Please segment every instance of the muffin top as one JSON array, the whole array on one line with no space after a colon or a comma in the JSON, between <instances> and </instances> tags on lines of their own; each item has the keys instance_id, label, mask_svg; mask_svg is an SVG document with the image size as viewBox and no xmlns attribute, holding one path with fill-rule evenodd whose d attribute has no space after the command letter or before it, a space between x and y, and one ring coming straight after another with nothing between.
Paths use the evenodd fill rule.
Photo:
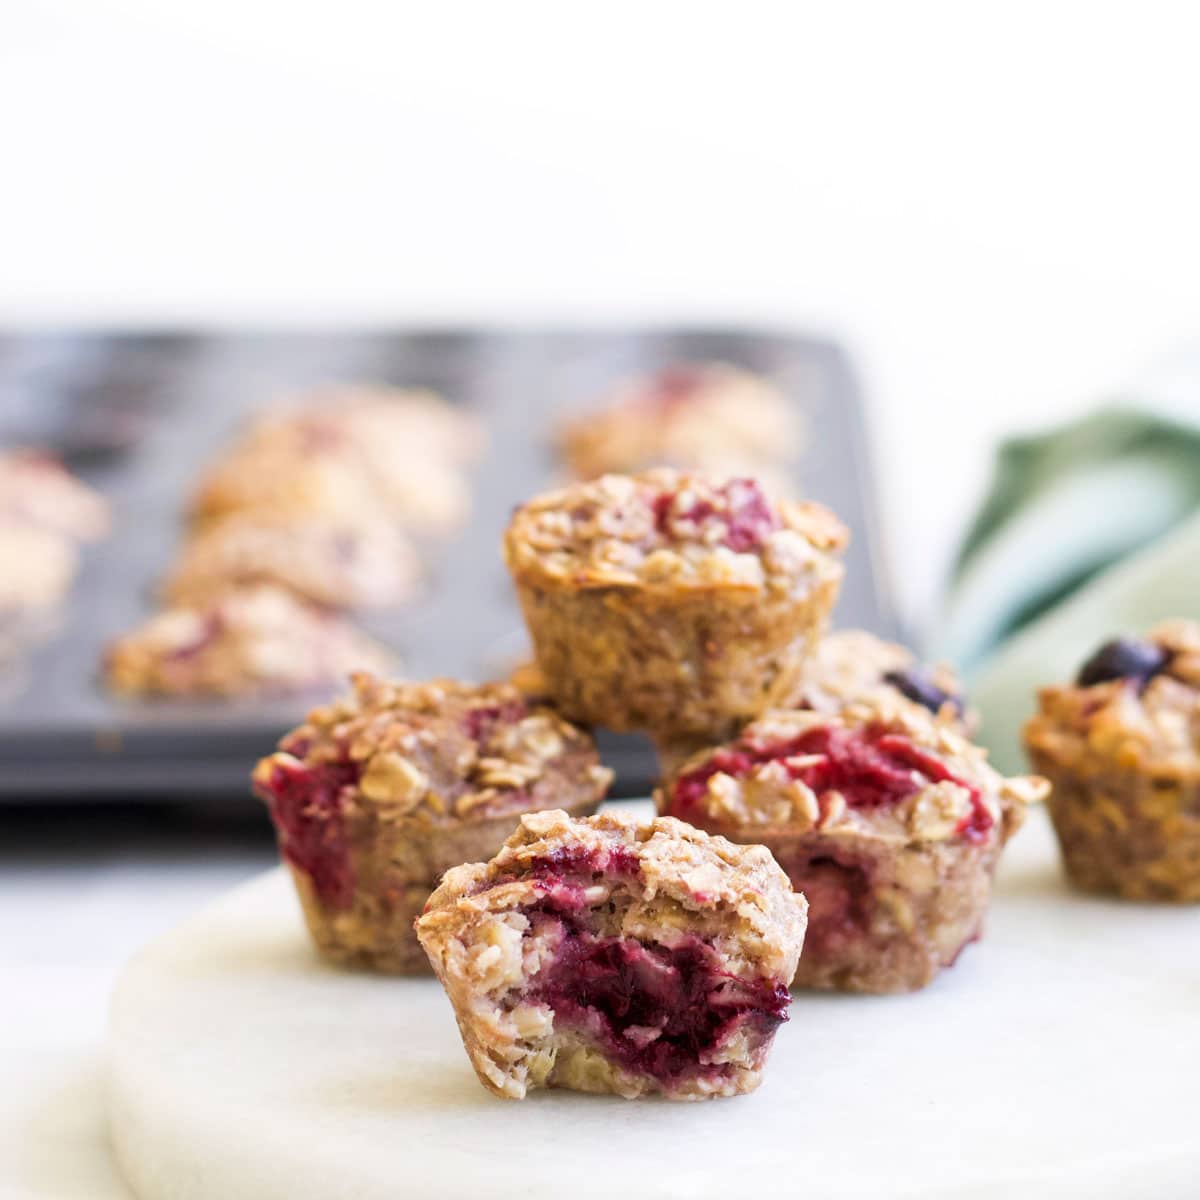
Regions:
<instances>
[{"instance_id":1,"label":"muffin top","mask_svg":"<svg viewBox=\"0 0 1200 1200\"><path fill-rule=\"evenodd\" d=\"M906 700L969 733L974 723L972 716L966 709L960 683L954 671L946 665L925 666L904 646L884 641L865 631L845 630L824 636L806 666L798 706L825 711L837 711L851 701L875 698L883 700Z\"/></svg>"},{"instance_id":2,"label":"muffin top","mask_svg":"<svg viewBox=\"0 0 1200 1200\"><path fill-rule=\"evenodd\" d=\"M679 364L623 382L594 410L569 419L559 431L559 445L571 471L579 478L591 478L607 473L629 473L664 464L713 470L723 465L779 464L792 460L799 449L801 432L798 410L768 379L725 362Z\"/></svg>"},{"instance_id":3,"label":"muffin top","mask_svg":"<svg viewBox=\"0 0 1200 1200\"><path fill-rule=\"evenodd\" d=\"M731 970L759 975L781 975L787 984L793 976L805 925L807 902L793 891L787 877L764 846L737 844L666 816L642 822L627 814L610 811L574 820L561 810L526 815L492 861L452 868L431 896L417 930L427 944L434 928L456 927L485 910L509 910L540 902L549 892L561 903L577 888L580 901L595 904L603 935L630 934L671 942L688 924L713 936L726 951ZM616 883L639 899L635 914L621 904L605 904L604 891Z\"/></svg>"},{"instance_id":4,"label":"muffin top","mask_svg":"<svg viewBox=\"0 0 1200 1200\"><path fill-rule=\"evenodd\" d=\"M562 805L566 787L574 800L582 791L599 800L611 780L611 772L600 765L592 739L544 706L529 702L515 687L501 683L475 685L444 679L423 683L389 683L361 671L353 676L353 695L312 711L305 723L282 738L277 752L261 761L254 771L254 786L269 802L308 786L320 790L326 777L336 777L339 789L350 789L339 800L372 807L382 819L416 816L429 823L482 820L504 813Z\"/></svg>"},{"instance_id":5,"label":"muffin top","mask_svg":"<svg viewBox=\"0 0 1200 1200\"><path fill-rule=\"evenodd\" d=\"M713 827L746 832L867 836L896 841L942 841L958 838L974 843L988 843L997 832L1005 839L1021 824L1024 807L1044 797L1049 785L1036 777L1005 779L986 762L986 754L954 729L911 703L880 697L853 702L835 714L804 710L771 711L747 726L735 741L700 753L685 762L657 796L660 810Z\"/></svg>"},{"instance_id":6,"label":"muffin top","mask_svg":"<svg viewBox=\"0 0 1200 1200\"><path fill-rule=\"evenodd\" d=\"M773 500L754 479L738 478L724 481L660 467L635 476L608 475L539 496L516 510L505 535L504 550L509 567L520 578L580 588L623 586L647 589L716 588L793 590L841 574L841 566L833 556L845 545L847 533L831 512L817 504Z\"/></svg>"},{"instance_id":7,"label":"muffin top","mask_svg":"<svg viewBox=\"0 0 1200 1200\"><path fill-rule=\"evenodd\" d=\"M1099 775L1115 767L1149 771L1169 777L1200 778L1200 623L1179 619L1159 623L1142 638L1122 637L1102 645L1081 667L1074 683L1044 688L1039 693L1039 710L1025 725L1024 738L1027 748L1074 772Z\"/></svg>"}]
</instances>

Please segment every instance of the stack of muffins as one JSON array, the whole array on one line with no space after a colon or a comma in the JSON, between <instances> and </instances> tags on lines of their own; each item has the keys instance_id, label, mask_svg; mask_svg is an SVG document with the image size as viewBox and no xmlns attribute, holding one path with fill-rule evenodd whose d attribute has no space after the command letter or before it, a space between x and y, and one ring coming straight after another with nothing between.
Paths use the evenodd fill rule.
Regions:
<instances>
[{"instance_id":1,"label":"stack of muffins","mask_svg":"<svg viewBox=\"0 0 1200 1200\"><path fill-rule=\"evenodd\" d=\"M827 509L779 497L754 478L661 467L583 479L517 508L502 543L537 660L514 684L391 684L359 674L352 698L316 711L254 770L255 789L267 802L313 938L327 959L399 974L433 969L446 988L479 1080L496 1095L519 1098L538 1085L686 1099L735 1094L756 1086L792 986L879 994L923 988L980 936L1000 851L1050 785L1039 777L1003 778L971 739L975 722L949 669L923 667L906 651L858 631L825 631L841 582L846 531ZM1194 627L1172 624L1133 650L1108 647L1084 672L1090 691L1051 689L1028 735L1035 763L1056 781L1053 811L1072 878L1088 887L1193 899L1200 870L1194 801L1200 641ZM661 756L657 819L642 826L611 813L591 817L610 783L589 732L595 727L650 735ZM1145 765L1155 754L1175 756L1151 777ZM1084 745L1106 737L1102 760Z\"/></svg>"},{"instance_id":2,"label":"stack of muffins","mask_svg":"<svg viewBox=\"0 0 1200 1200\"><path fill-rule=\"evenodd\" d=\"M565 716L589 725L649 734L660 748L665 777L655 796L659 811L736 842L766 845L810 903L807 941L796 980L806 986L876 993L923 987L980 934L999 851L1045 788L1041 780L1002 778L968 737L969 720L948 673L924 671L903 651L858 632L822 638L841 580L845 530L818 505L773 499L751 478L714 482L698 475L662 468L631 477L607 476L540 497L517 510L503 546L530 632L544 692Z\"/></svg>"}]
</instances>

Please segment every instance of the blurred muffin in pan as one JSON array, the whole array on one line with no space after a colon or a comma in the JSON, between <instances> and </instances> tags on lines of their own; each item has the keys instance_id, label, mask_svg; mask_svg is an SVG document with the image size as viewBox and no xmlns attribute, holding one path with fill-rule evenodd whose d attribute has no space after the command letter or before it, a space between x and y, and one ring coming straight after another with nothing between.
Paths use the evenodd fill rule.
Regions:
<instances>
[{"instance_id":1,"label":"blurred muffin in pan","mask_svg":"<svg viewBox=\"0 0 1200 1200\"><path fill-rule=\"evenodd\" d=\"M760 375L726 363L677 364L623 383L590 411L565 421L558 431L558 447L573 476L587 480L606 474L634 474L661 465L699 471L718 479L753 474L773 493L787 488L787 469L798 455L802 437L801 419L794 403L772 383Z\"/></svg>"},{"instance_id":2,"label":"blurred muffin in pan","mask_svg":"<svg viewBox=\"0 0 1200 1200\"><path fill-rule=\"evenodd\" d=\"M202 524L231 514L264 513L272 517L351 516L361 511L375 511L418 533L443 534L457 527L467 516L470 495L462 468L477 454L482 438L475 420L431 393L369 388L332 388L310 395L299 409L268 414L251 426L233 448L203 476L190 504L193 519Z\"/></svg>"},{"instance_id":3,"label":"blurred muffin in pan","mask_svg":"<svg viewBox=\"0 0 1200 1200\"><path fill-rule=\"evenodd\" d=\"M185 545L162 590L169 605L197 606L235 586L265 583L285 588L308 602L332 609L381 608L401 603L412 595L421 573L417 555L407 536L389 521L361 513L352 521L339 516L319 516L302 522L290 517L248 513L230 517L199 530Z\"/></svg>"},{"instance_id":4,"label":"blurred muffin in pan","mask_svg":"<svg viewBox=\"0 0 1200 1200\"><path fill-rule=\"evenodd\" d=\"M385 671L396 666L390 653L337 615L305 603L291 593L271 584L236 587L196 606L171 608L153 615L142 627L114 641L106 656L105 677L110 690L125 696L228 697L293 695L333 690L355 671Z\"/></svg>"}]
</instances>

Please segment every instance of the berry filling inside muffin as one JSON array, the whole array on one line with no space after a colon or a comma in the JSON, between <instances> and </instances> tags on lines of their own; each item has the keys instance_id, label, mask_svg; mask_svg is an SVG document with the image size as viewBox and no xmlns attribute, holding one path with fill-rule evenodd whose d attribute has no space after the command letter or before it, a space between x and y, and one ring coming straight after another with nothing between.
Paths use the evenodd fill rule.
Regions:
<instances>
[{"instance_id":1,"label":"berry filling inside muffin","mask_svg":"<svg viewBox=\"0 0 1200 1200\"><path fill-rule=\"evenodd\" d=\"M648 1075L669 1086L705 1073L719 1078L725 1067L714 1060L723 1045L749 1026L758 1038L769 1035L788 1017L789 989L777 982L741 978L723 971L717 951L697 934L682 935L669 946L628 936L605 936L595 929L593 876L637 878L637 856L619 849L601 855L572 853L531 861L529 868L540 902L520 910L530 923L531 934L550 952L523 999L553 1009L556 1030L574 1032L628 1071Z\"/></svg>"},{"instance_id":2,"label":"berry filling inside muffin","mask_svg":"<svg viewBox=\"0 0 1200 1200\"><path fill-rule=\"evenodd\" d=\"M802 944L807 902L792 891L783 872L762 846L739 847L667 818L645 827L615 813L572 823L562 811L527 815L495 860L450 870L417 922L417 934L449 993L469 1055L482 1082L498 1095L521 1099L531 1087L549 1086L635 1097L656 1092L672 1099L699 1099L747 1092L757 1085L777 1027L788 1018L789 990Z\"/></svg>"},{"instance_id":3,"label":"berry filling inside muffin","mask_svg":"<svg viewBox=\"0 0 1200 1200\"><path fill-rule=\"evenodd\" d=\"M917 747L907 738L876 724L857 729L821 724L789 740L763 743L745 740L715 752L699 766L680 775L672 788L672 813L686 818L700 807L713 775L724 774L738 779L765 763L777 763L788 778L801 781L813 792L824 810L828 796L837 792L851 809L868 809L898 805L934 782L951 782L967 790L971 798L971 809L956 831L968 841L983 841L995 823L977 787L955 775L935 756Z\"/></svg>"},{"instance_id":4,"label":"berry filling inside muffin","mask_svg":"<svg viewBox=\"0 0 1200 1200\"><path fill-rule=\"evenodd\" d=\"M332 908L347 908L352 900L355 882L345 821L346 807L363 778L364 765L352 759L346 746L338 746L334 758L312 763L303 761L311 748L311 740L298 730L283 740L280 749L295 760L277 759L268 775L257 784L267 800L279 835L280 851L285 860L310 875L319 898ZM531 714L529 706L522 698L509 698L500 703L482 703L469 708L459 723L464 737L474 744L476 757L487 756L492 739ZM528 791L514 787L507 796L507 803L518 808L528 801ZM448 781L445 792L466 791L466 781ZM414 728L430 724L430 718L409 717Z\"/></svg>"},{"instance_id":5,"label":"berry filling inside muffin","mask_svg":"<svg viewBox=\"0 0 1200 1200\"><path fill-rule=\"evenodd\" d=\"M276 761L267 779L259 781L258 786L267 799L283 858L310 876L315 890L323 903L334 909L346 909L352 902L355 884L346 827L342 819L346 801L360 781L362 765L347 759L310 765L300 762ZM302 755L303 747L284 747L291 753Z\"/></svg>"},{"instance_id":6,"label":"berry filling inside muffin","mask_svg":"<svg viewBox=\"0 0 1200 1200\"><path fill-rule=\"evenodd\" d=\"M591 737L507 684L470 684L449 679L391 683L362 672L353 675L353 694L313 710L305 723L282 738L277 752L261 760L253 774L254 789L267 804L278 833L279 848L295 884L309 930L321 954L336 963L401 975L430 969L412 926L445 872L467 861L497 852L524 813L552 809L589 814L601 800L612 774L601 766Z\"/></svg>"},{"instance_id":7,"label":"berry filling inside muffin","mask_svg":"<svg viewBox=\"0 0 1200 1200\"><path fill-rule=\"evenodd\" d=\"M517 723L529 714L529 707L524 699L516 698L497 704L480 705L469 710L464 720L464 729L468 737L479 743L486 742L498 725Z\"/></svg>"},{"instance_id":8,"label":"berry filling inside muffin","mask_svg":"<svg viewBox=\"0 0 1200 1200\"><path fill-rule=\"evenodd\" d=\"M562 948L547 972L548 978L534 992L532 998L553 1008L556 1021L578 1030L599 1041L608 1057L630 1071L648 1075L666 1085L703 1074L720 1077L726 1069L712 1060L733 1037L750 1025L758 1037L772 1033L787 1017L789 993L782 985L743 980L720 973L713 948L695 938L669 950L626 938L598 938L585 931L575 932L566 927Z\"/></svg>"},{"instance_id":9,"label":"berry filling inside muffin","mask_svg":"<svg viewBox=\"0 0 1200 1200\"><path fill-rule=\"evenodd\" d=\"M819 957L840 953L847 942L860 936L869 929L876 899L869 859L856 857L829 847L795 846L787 854L779 853L781 864L792 879L801 881L802 890L809 903L809 922L806 938L806 952Z\"/></svg>"}]
</instances>

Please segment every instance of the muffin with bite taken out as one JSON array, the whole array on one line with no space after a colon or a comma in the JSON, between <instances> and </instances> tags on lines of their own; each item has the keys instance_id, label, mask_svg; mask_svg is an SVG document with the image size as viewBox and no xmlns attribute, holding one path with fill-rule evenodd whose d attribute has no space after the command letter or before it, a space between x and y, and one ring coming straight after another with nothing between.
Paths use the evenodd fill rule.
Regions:
<instances>
[{"instance_id":1,"label":"muffin with bite taken out","mask_svg":"<svg viewBox=\"0 0 1200 1200\"><path fill-rule=\"evenodd\" d=\"M789 985L802 949L807 904L761 846L738 846L666 817L643 824L616 812L574 821L563 811L528 815L492 861L461 866L447 873L417 924L418 936L451 1000L468 1055L482 1085L498 1097L521 1100L534 1088L553 1087L634 1097L660 1095L671 1100L697 1100L746 1093L759 1084L777 1027L789 1016Z\"/></svg>"}]
</instances>

